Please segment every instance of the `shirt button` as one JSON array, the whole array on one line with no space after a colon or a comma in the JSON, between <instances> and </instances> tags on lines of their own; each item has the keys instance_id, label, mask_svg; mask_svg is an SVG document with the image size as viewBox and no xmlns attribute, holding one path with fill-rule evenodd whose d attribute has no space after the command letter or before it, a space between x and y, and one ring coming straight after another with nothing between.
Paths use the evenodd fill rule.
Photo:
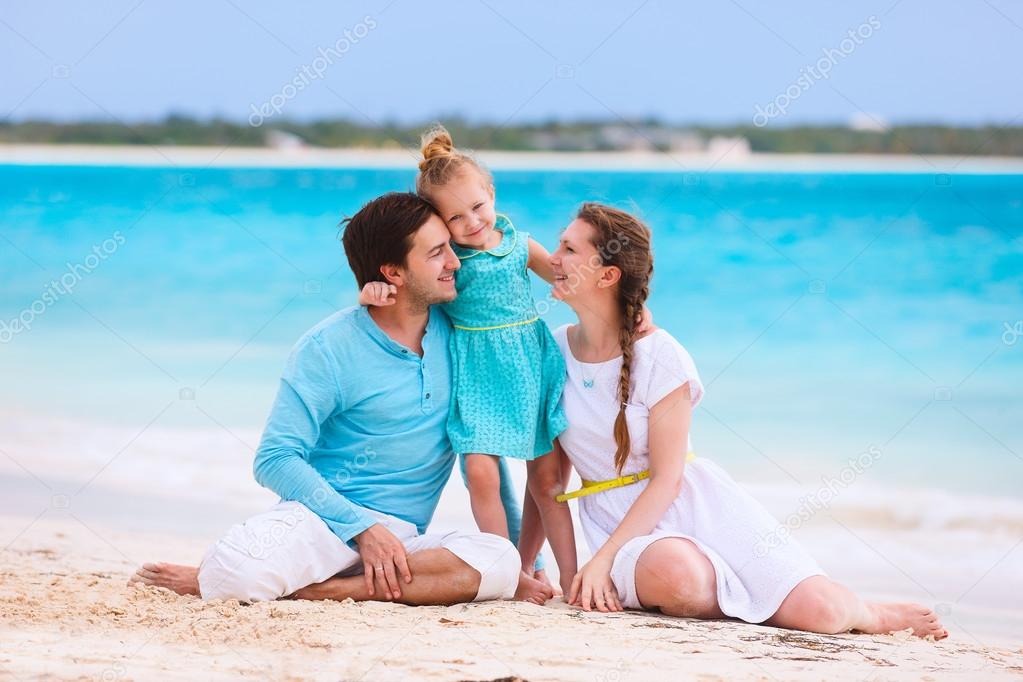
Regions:
<instances>
[{"instance_id":1,"label":"shirt button","mask_svg":"<svg viewBox=\"0 0 1023 682\"><path fill-rule=\"evenodd\" d=\"M402 352L403 354L407 354L408 352L408 350L407 349L403 349Z\"/></svg>"},{"instance_id":2,"label":"shirt button","mask_svg":"<svg viewBox=\"0 0 1023 682\"><path fill-rule=\"evenodd\" d=\"M426 393L425 395L425 399L430 399L431 395L430 393Z\"/></svg>"}]
</instances>

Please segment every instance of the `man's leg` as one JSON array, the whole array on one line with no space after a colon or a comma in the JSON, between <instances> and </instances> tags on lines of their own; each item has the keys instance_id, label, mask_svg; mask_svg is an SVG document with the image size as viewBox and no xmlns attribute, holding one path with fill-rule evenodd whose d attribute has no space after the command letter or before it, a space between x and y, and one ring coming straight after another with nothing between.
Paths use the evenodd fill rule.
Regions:
<instances>
[{"instance_id":1,"label":"man's leg","mask_svg":"<svg viewBox=\"0 0 1023 682\"><path fill-rule=\"evenodd\" d=\"M428 534L408 539L405 543L412 579L410 583L402 583L402 595L398 602L412 605L449 605L458 603L496 599L509 599L514 596L520 572L520 560L518 552L509 540L493 534L452 532L447 534ZM380 592L370 597L362 576L333 578L297 591L291 596L300 599L367 600L388 601Z\"/></svg>"},{"instance_id":2,"label":"man's leg","mask_svg":"<svg viewBox=\"0 0 1023 682\"><path fill-rule=\"evenodd\" d=\"M170 589L180 594L200 595L205 599L237 599L243 601L265 601L279 598L307 585L322 581L360 562L359 555L336 536L316 514L297 502L285 502L232 528L210 548L199 567L182 566L170 564L144 564L129 581Z\"/></svg>"},{"instance_id":3,"label":"man's leg","mask_svg":"<svg viewBox=\"0 0 1023 682\"><path fill-rule=\"evenodd\" d=\"M440 548L422 550L407 556L409 567L413 577L410 583L402 583L402 593L397 602L410 605L449 605L473 601L476 597L481 584L481 574L448 550ZM356 601L390 601L379 590L371 596L361 575L346 577L336 577L298 590L290 597L295 599L318 600L326 599L337 600L352 599Z\"/></svg>"}]
</instances>

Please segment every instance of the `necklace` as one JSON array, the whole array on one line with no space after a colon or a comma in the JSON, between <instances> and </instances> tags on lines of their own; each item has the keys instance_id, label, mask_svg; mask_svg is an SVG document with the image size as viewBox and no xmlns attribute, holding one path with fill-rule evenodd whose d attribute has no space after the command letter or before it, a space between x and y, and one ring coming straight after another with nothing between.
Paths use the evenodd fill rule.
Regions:
<instances>
[{"instance_id":1,"label":"necklace","mask_svg":"<svg viewBox=\"0 0 1023 682\"><path fill-rule=\"evenodd\" d=\"M582 386L586 389L593 389L597 378L611 361L616 358L594 363L585 363L576 359L576 362L579 368L579 372L582 377ZM596 365L595 371L588 376L585 369L586 365Z\"/></svg>"},{"instance_id":2,"label":"necklace","mask_svg":"<svg viewBox=\"0 0 1023 682\"><path fill-rule=\"evenodd\" d=\"M583 363L577 361L582 379L583 388L588 389L594 388L596 379L603 373L610 361L606 361L601 363ZM595 370L592 374L588 375L585 369L586 364L597 364Z\"/></svg>"}]
</instances>

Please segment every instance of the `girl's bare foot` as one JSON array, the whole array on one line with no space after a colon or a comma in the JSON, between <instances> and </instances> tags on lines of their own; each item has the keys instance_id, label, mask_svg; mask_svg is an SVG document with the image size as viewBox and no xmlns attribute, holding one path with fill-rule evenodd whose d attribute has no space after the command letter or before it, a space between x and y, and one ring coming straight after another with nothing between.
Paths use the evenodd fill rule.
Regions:
<instances>
[{"instance_id":1,"label":"girl's bare foot","mask_svg":"<svg viewBox=\"0 0 1023 682\"><path fill-rule=\"evenodd\" d=\"M545 569L540 569L533 572L533 577L540 582L550 588L555 596L562 596L562 590L559 588L553 585Z\"/></svg>"},{"instance_id":2,"label":"girl's bare foot","mask_svg":"<svg viewBox=\"0 0 1023 682\"><path fill-rule=\"evenodd\" d=\"M856 627L856 631L871 634L885 634L912 628L913 634L921 638L932 636L937 640L946 638L948 634L933 611L922 605L913 603L890 603L864 602L868 615L865 625Z\"/></svg>"},{"instance_id":3,"label":"girl's bare foot","mask_svg":"<svg viewBox=\"0 0 1023 682\"><path fill-rule=\"evenodd\" d=\"M129 584L138 583L168 589L180 595L190 595L199 596L198 569L197 567L163 563L152 564L146 562L129 580Z\"/></svg>"},{"instance_id":4,"label":"girl's bare foot","mask_svg":"<svg viewBox=\"0 0 1023 682\"><path fill-rule=\"evenodd\" d=\"M554 592L550 586L534 578L523 571L520 573L518 586L515 594L514 599L518 601L527 601L539 605L544 605L546 601L553 598Z\"/></svg>"}]
</instances>

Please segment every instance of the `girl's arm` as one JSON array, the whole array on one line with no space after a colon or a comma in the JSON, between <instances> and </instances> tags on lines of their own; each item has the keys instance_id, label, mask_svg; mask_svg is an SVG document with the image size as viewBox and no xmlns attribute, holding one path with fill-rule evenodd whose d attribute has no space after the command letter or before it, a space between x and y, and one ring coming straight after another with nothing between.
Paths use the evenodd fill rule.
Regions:
<instances>
[{"instance_id":1,"label":"girl's arm","mask_svg":"<svg viewBox=\"0 0 1023 682\"><path fill-rule=\"evenodd\" d=\"M657 402L649 412L649 482L607 541L580 571L573 580L569 603L580 603L585 610L590 610L592 603L601 611L622 609L616 598L605 603L604 594L614 594L609 573L618 550L632 539L649 534L655 527L678 496L682 486L692 409L690 386L688 382Z\"/></svg>"},{"instance_id":2,"label":"girl's arm","mask_svg":"<svg viewBox=\"0 0 1023 682\"><path fill-rule=\"evenodd\" d=\"M528 240L528 253L527 268L531 270L548 283L553 283L554 279L554 275L552 267L550 263L550 254L542 245L530 237Z\"/></svg>"}]
</instances>

